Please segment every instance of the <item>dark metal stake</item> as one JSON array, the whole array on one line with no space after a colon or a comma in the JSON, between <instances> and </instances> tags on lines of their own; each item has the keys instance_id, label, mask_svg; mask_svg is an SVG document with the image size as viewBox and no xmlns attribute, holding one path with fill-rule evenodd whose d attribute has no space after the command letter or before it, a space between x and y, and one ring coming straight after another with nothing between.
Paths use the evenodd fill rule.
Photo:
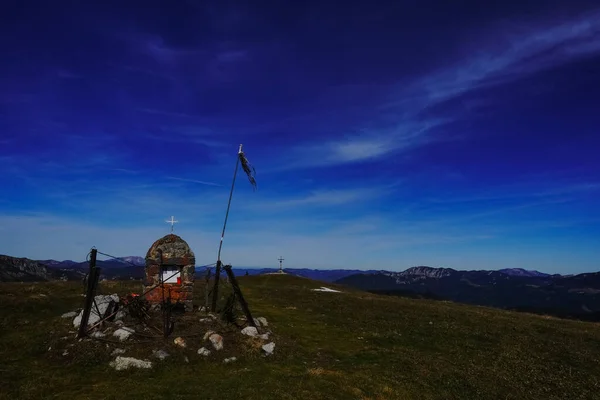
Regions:
<instances>
[{"instance_id":1,"label":"dark metal stake","mask_svg":"<svg viewBox=\"0 0 600 400\"><path fill-rule=\"evenodd\" d=\"M82 314L81 322L78 333L78 338L83 338L86 334L86 330L92 305L94 298L94 290L96 285L95 282L97 281L96 268L97 249L92 249L90 258L89 267L89 271L88 275L87 284L86 297Z\"/></svg>"},{"instance_id":2,"label":"dark metal stake","mask_svg":"<svg viewBox=\"0 0 600 400\"><path fill-rule=\"evenodd\" d=\"M243 311L250 326L254 327L258 329L255 324L247 303L243 296L236 279L233 273L231 265L225 265L224 267L237 298L238 298Z\"/></svg>"}]
</instances>

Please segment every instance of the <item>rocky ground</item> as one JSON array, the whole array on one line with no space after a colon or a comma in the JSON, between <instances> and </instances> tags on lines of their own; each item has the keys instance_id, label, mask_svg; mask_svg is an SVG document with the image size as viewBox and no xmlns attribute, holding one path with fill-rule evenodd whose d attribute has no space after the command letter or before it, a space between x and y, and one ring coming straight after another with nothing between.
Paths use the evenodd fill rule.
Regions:
<instances>
[{"instance_id":1,"label":"rocky ground","mask_svg":"<svg viewBox=\"0 0 600 400\"><path fill-rule=\"evenodd\" d=\"M136 313L130 299L120 298L117 294L96 296L88 322L88 337L77 339L77 333L82 319L83 309L65 313L61 316L72 328L69 336L65 336L53 346L48 347L48 351L66 358L81 354L96 353L101 350L112 359L108 364L117 370L132 368L152 368L154 364L170 357L180 358L184 362L189 362L189 357L202 357L213 361L226 363L235 362L240 355L251 353L260 354L265 357L273 354L275 346L267 319L263 317L254 318L255 327L249 325L245 318L240 317L235 321L225 322L222 315L209 312L203 307L193 312L171 313L172 331L166 339L162 329L163 313L159 305L147 308L142 319Z\"/></svg>"}]
</instances>

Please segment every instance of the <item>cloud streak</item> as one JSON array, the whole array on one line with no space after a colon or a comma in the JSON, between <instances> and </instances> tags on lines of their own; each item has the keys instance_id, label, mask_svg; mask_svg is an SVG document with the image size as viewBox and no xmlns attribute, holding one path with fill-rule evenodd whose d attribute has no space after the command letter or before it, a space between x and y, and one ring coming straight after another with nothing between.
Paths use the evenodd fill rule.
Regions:
<instances>
[{"instance_id":1,"label":"cloud streak","mask_svg":"<svg viewBox=\"0 0 600 400\"><path fill-rule=\"evenodd\" d=\"M593 12L562 23L537 23L530 29L531 23L516 28L512 26L506 29L511 33L489 34L486 39L489 50L478 51L479 55L416 79L414 84L401 83L389 96L388 100L380 104L381 114L376 118L381 121L388 119L388 126L384 128L368 128L369 122L357 133L339 132L334 135L338 137L320 144L298 146L294 149L292 161L282 165L282 169L331 166L377 160L395 153L406 152L423 145L441 140L450 140L435 134L437 129L461 117L423 116L424 111L468 93L509 83L530 75L596 55L600 52L600 12ZM389 121L390 114L394 111L398 113L395 121Z\"/></svg>"}]
</instances>

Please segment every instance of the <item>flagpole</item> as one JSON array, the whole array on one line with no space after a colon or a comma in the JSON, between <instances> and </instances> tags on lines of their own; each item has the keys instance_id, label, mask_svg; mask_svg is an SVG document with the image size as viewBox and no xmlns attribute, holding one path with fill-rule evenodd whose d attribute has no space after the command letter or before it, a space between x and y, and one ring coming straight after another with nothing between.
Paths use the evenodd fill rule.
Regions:
<instances>
[{"instance_id":1,"label":"flagpole","mask_svg":"<svg viewBox=\"0 0 600 400\"><path fill-rule=\"evenodd\" d=\"M213 290L213 295L211 307L211 311L215 313L218 296L218 288L220 276L221 268L221 253L225 231L229 213L238 169L240 161L240 155L242 152L242 144L240 144L233 177L227 208L219 246L218 255L216 266L215 280Z\"/></svg>"}]
</instances>

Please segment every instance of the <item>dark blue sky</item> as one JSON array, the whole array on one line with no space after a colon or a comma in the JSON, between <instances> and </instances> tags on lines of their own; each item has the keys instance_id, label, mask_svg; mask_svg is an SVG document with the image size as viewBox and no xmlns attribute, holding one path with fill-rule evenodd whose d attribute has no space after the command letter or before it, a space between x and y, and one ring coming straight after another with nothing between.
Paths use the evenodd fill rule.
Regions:
<instances>
[{"instance_id":1,"label":"dark blue sky","mask_svg":"<svg viewBox=\"0 0 600 400\"><path fill-rule=\"evenodd\" d=\"M600 160L600 7L593 1L532 1L485 3L474 1L330 2L235 2L171 1L4 1L0 15L0 185L0 253L33 258L83 259L91 246L116 255L143 255L154 240L169 231L164 220L173 215L180 221L175 230L194 248L199 263L214 263L238 145L242 143L257 171L258 191L254 193L246 181L238 180L222 257L234 265L275 266L281 254L289 267L343 267L400 270L419 264L472 270L520 267L548 272L571 273L599 270L600 249Z\"/></svg>"}]
</instances>

